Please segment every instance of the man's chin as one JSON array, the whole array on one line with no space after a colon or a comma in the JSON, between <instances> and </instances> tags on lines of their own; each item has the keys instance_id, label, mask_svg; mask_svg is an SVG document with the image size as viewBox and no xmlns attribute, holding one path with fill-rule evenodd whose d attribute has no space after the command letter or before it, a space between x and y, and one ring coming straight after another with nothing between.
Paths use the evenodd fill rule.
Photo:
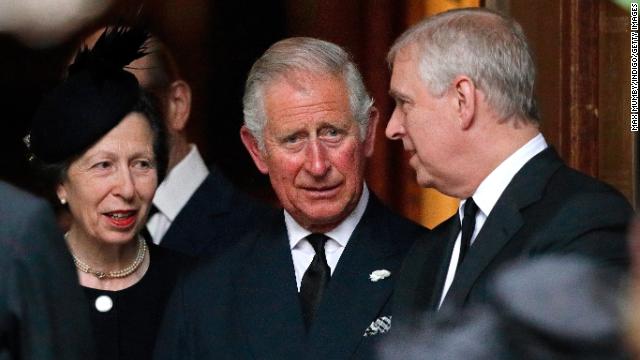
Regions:
<instances>
[{"instance_id":1,"label":"man's chin","mask_svg":"<svg viewBox=\"0 0 640 360\"><path fill-rule=\"evenodd\" d=\"M426 188L433 187L433 181L429 178L425 176L418 173L416 173L416 183L421 187Z\"/></svg>"},{"instance_id":2,"label":"man's chin","mask_svg":"<svg viewBox=\"0 0 640 360\"><path fill-rule=\"evenodd\" d=\"M327 211L328 209L324 208L315 210L309 209L298 216L294 216L299 223L308 230L322 232L330 231L343 221L347 217L348 213L345 215L345 211ZM344 207L340 207L339 210L344 210Z\"/></svg>"}]
</instances>

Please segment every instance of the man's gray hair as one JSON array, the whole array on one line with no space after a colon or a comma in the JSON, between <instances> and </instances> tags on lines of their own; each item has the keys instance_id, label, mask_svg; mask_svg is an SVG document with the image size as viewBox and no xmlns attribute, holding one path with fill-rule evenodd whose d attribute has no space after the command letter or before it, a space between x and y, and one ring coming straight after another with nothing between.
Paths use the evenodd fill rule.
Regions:
<instances>
[{"instance_id":1,"label":"man's gray hair","mask_svg":"<svg viewBox=\"0 0 640 360\"><path fill-rule=\"evenodd\" d=\"M361 139L365 138L369 121L370 112L373 105L373 100L367 91L360 73L349 55L344 49L332 43L317 39L305 37L294 37L282 40L274 44L255 62L250 71L246 82L243 103L244 123L257 141L260 149L264 151L264 144L263 131L267 121L264 105L265 89L275 81L284 79L293 72L300 72L321 75L331 75L340 77L344 80L348 93L351 113L358 123Z\"/></svg>"},{"instance_id":2,"label":"man's gray hair","mask_svg":"<svg viewBox=\"0 0 640 360\"><path fill-rule=\"evenodd\" d=\"M406 31L394 44L389 52L387 59L391 67L398 52L405 47L416 44L418 51L420 76L433 96L441 96L449 87L456 76L465 75L472 79L475 85L486 95L488 103L505 119L515 115L527 120L537 122L539 118L534 96L535 68L530 49L521 26L515 21L502 15L485 9L470 8L449 11L427 18Z\"/></svg>"}]
</instances>

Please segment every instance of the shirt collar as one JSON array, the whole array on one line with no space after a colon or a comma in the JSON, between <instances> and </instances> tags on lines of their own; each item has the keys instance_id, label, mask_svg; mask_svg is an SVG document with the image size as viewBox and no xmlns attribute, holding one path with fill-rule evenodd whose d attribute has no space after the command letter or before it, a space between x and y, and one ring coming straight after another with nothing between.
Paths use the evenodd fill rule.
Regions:
<instances>
[{"instance_id":1,"label":"shirt collar","mask_svg":"<svg viewBox=\"0 0 640 360\"><path fill-rule=\"evenodd\" d=\"M157 189L152 203L172 222L184 206L209 174L209 171L196 146L191 144L191 150L167 175Z\"/></svg>"},{"instance_id":2,"label":"shirt collar","mask_svg":"<svg viewBox=\"0 0 640 360\"><path fill-rule=\"evenodd\" d=\"M548 146L542 134L540 133L533 138L506 159L487 176L479 185L472 197L480 210L487 217L512 179L526 163L536 155L546 149ZM462 214L463 210L464 201L462 201L459 207L459 214Z\"/></svg>"},{"instance_id":3,"label":"shirt collar","mask_svg":"<svg viewBox=\"0 0 640 360\"><path fill-rule=\"evenodd\" d=\"M335 228L324 234L334 240L342 247L346 246L352 234L363 215L369 200L369 192L366 184L363 184L363 190L357 205L350 215ZM299 242L308 236L311 232L303 227L295 221L295 220L285 209L284 213L288 236L291 250L292 249L297 246Z\"/></svg>"}]
</instances>

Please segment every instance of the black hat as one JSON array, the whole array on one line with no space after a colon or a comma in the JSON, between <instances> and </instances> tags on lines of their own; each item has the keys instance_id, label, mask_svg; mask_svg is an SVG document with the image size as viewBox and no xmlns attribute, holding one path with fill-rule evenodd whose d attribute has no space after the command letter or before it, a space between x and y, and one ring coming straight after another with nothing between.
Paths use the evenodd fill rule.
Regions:
<instances>
[{"instance_id":1,"label":"black hat","mask_svg":"<svg viewBox=\"0 0 640 360\"><path fill-rule=\"evenodd\" d=\"M132 109L138 100L140 88L135 76L122 68L131 62L147 54L145 44L150 34L138 28L115 27L107 29L100 37L92 49L83 48L69 68L69 75L65 80L45 96L35 113L31 131L26 140L29 149L33 156L46 163L53 163L65 160L79 154L96 142L119 123Z\"/></svg>"}]
</instances>

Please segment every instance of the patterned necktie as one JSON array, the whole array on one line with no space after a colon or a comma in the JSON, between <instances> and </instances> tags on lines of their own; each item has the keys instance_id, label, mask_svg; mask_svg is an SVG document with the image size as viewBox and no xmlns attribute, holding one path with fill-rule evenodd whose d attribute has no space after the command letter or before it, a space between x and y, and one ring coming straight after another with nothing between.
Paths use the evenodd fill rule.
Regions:
<instances>
[{"instance_id":1,"label":"patterned necktie","mask_svg":"<svg viewBox=\"0 0 640 360\"><path fill-rule=\"evenodd\" d=\"M468 198L465 203L464 208L464 217L462 223L462 231L461 240L460 253L458 261L458 270L470 246L472 237L475 227L476 216L478 208L472 198Z\"/></svg>"},{"instance_id":2,"label":"patterned necktie","mask_svg":"<svg viewBox=\"0 0 640 360\"><path fill-rule=\"evenodd\" d=\"M328 285L331 273L326 258L324 247L328 237L323 234L318 233L314 233L307 236L307 239L314 249L316 253L311 263L307 269L302 279L299 297L301 303L303 319L307 330L309 329L312 321L322 298L324 291Z\"/></svg>"}]
</instances>

